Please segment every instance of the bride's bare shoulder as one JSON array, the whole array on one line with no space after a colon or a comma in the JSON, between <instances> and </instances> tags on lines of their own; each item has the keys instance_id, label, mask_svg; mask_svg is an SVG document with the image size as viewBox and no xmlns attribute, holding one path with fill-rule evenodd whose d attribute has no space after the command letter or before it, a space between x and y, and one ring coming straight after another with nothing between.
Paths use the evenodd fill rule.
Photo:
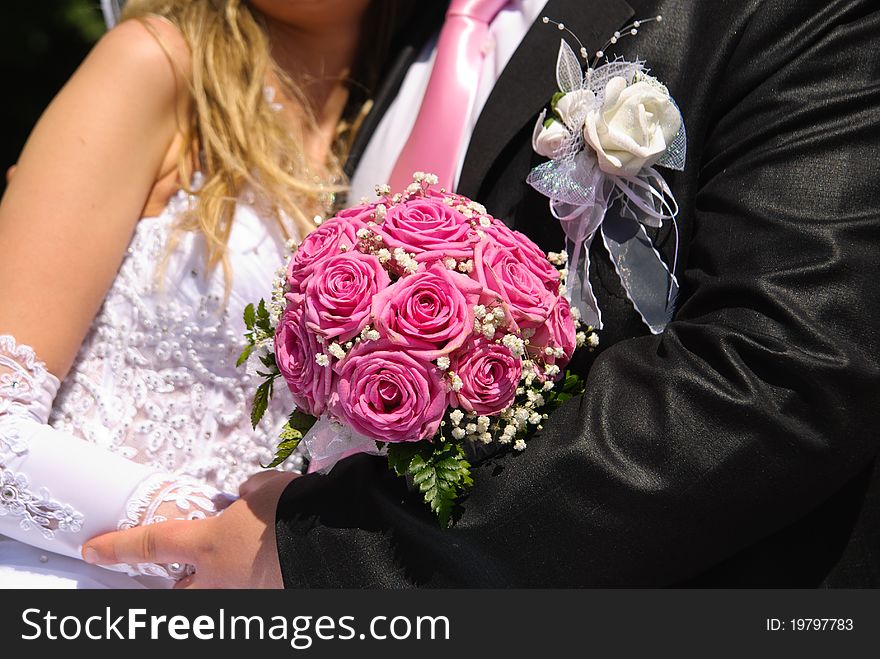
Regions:
<instances>
[{"instance_id":1,"label":"bride's bare shoulder","mask_svg":"<svg viewBox=\"0 0 880 659\"><path fill-rule=\"evenodd\" d=\"M84 63L84 68L91 68L100 74L102 69L117 79L121 76L132 76L148 84L164 88L156 91L183 91L188 89L191 80L192 58L188 44L179 29L168 20L153 16L124 21L106 33L98 42ZM104 78L105 82L113 78Z\"/></svg>"}]
</instances>

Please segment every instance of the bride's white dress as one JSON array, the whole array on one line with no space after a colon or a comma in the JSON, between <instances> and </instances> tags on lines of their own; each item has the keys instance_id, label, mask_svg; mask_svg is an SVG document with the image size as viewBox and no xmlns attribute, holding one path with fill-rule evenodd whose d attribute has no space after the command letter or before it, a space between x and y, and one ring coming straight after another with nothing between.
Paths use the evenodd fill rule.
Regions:
<instances>
[{"instance_id":1,"label":"bride's white dress","mask_svg":"<svg viewBox=\"0 0 880 659\"><path fill-rule=\"evenodd\" d=\"M285 241L275 223L261 218L257 205L242 202L238 205L229 242L231 285L227 299L222 268L205 277L204 244L198 234L185 234L170 254L166 247L175 222L193 200L182 191L173 197L162 215L140 219L120 269L68 375L60 384L27 345L27 337L0 336L0 587L114 587L169 586L167 566L123 566L119 572L85 564L79 559L82 543L99 533L160 520L171 504L182 518L213 514L237 494L239 485L269 461L291 403L280 389L256 431L250 427L249 408L255 382L235 362L244 345L242 311L246 304L268 296L275 271L283 264ZM64 323L48 310L47 322ZM287 468L298 468L296 459Z\"/></svg>"}]
</instances>

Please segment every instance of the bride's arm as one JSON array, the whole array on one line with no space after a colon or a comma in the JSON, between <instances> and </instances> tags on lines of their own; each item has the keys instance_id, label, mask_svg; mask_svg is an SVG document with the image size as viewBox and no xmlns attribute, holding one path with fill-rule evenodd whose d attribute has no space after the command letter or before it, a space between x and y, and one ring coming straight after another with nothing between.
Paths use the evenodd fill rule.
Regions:
<instances>
[{"instance_id":1,"label":"bride's arm","mask_svg":"<svg viewBox=\"0 0 880 659\"><path fill-rule=\"evenodd\" d=\"M83 540L123 523L142 522L145 515L185 516L176 503L192 502L196 493L186 484L49 427L46 422L60 379L65 376L117 271L135 225L163 168L175 162L172 153L178 134L178 116L184 111L187 94L185 42L168 24L154 22L170 52L165 51L141 23L130 22L117 27L100 42L42 116L25 147L0 207L0 497L0 533L51 550L78 557Z\"/></svg>"}]
</instances>

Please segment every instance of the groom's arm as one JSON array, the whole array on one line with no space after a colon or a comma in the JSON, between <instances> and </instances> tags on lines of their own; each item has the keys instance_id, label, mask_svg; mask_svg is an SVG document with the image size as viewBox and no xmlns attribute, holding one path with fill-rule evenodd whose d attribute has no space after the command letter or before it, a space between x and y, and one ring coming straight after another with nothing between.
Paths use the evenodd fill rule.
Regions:
<instances>
[{"instance_id":1,"label":"groom's arm","mask_svg":"<svg viewBox=\"0 0 880 659\"><path fill-rule=\"evenodd\" d=\"M380 458L361 456L342 462L328 476L306 476L291 483L279 502L276 527L285 583L289 586L519 585L524 586L663 585L693 576L809 513L867 466L877 450L880 402L880 292L875 274L880 244L880 193L876 179L880 154L880 48L880 13L873 2L815 3L815 10L779 9L769 0L744 31L706 135L684 286L687 294L674 321L662 335L636 338L610 346L596 358L588 377L586 396L557 410L523 455L510 455L476 470L474 487L454 528L444 531Z\"/></svg>"}]
</instances>

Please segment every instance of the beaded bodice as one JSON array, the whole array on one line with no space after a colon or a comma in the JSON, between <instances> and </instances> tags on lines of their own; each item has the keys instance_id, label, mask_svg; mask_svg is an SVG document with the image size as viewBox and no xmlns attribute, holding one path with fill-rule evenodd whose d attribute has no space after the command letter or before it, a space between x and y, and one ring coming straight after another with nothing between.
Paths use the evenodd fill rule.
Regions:
<instances>
[{"instance_id":1,"label":"beaded bodice","mask_svg":"<svg viewBox=\"0 0 880 659\"><path fill-rule=\"evenodd\" d=\"M283 265L285 239L274 223L262 220L252 204L239 203L234 218L228 257L232 275L227 297L222 267L206 274L204 242L198 234L185 233L171 252L167 245L176 220L192 201L182 191L175 196L161 215L139 221L120 269L67 377L62 383L50 417L50 424L140 463L195 478L227 492L237 493L239 484L270 461L279 431L292 404L281 387L256 430L251 428L248 410L256 384L235 362L244 345L242 312L246 304L268 296L275 270Z\"/></svg>"}]
</instances>

